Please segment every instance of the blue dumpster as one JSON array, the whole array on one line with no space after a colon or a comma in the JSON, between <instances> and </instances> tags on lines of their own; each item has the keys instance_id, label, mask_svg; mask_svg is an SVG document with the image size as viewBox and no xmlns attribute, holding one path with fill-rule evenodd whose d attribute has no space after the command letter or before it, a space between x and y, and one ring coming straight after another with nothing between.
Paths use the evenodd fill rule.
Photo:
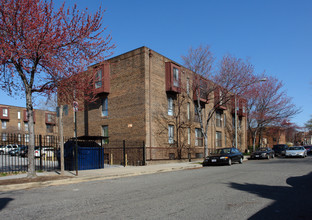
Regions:
<instances>
[{"instance_id":1,"label":"blue dumpster","mask_svg":"<svg viewBox=\"0 0 312 220\"><path fill-rule=\"evenodd\" d=\"M78 149L78 170L98 169L103 168L104 168L104 149L94 141L77 141ZM65 170L76 170L76 166L75 153L76 142L74 141L67 141L64 145L64 160ZM60 154L58 154L58 159L60 165Z\"/></svg>"}]
</instances>

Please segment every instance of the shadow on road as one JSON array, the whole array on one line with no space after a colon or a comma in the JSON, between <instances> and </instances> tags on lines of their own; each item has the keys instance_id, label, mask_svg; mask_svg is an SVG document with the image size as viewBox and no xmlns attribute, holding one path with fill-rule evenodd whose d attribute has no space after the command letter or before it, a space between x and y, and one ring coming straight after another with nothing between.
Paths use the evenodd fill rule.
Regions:
<instances>
[{"instance_id":1,"label":"shadow on road","mask_svg":"<svg viewBox=\"0 0 312 220\"><path fill-rule=\"evenodd\" d=\"M306 175L295 177L291 177L286 180L286 183L290 186L275 186L252 184L246 184L230 183L231 187L235 189L248 192L257 195L261 197L270 199L275 201L272 204L261 210L249 218L253 220L258 219L312 219L312 210L311 206L312 196L312 172Z\"/></svg>"},{"instance_id":2,"label":"shadow on road","mask_svg":"<svg viewBox=\"0 0 312 220\"><path fill-rule=\"evenodd\" d=\"M7 205L7 204L14 199L11 198L0 198L0 210L4 209Z\"/></svg>"}]
</instances>

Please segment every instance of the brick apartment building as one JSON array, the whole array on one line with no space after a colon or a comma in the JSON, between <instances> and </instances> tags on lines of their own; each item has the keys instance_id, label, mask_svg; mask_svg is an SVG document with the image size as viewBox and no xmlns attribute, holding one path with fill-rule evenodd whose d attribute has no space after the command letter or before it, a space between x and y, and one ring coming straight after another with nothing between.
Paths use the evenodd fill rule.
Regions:
<instances>
[{"instance_id":1,"label":"brick apartment building","mask_svg":"<svg viewBox=\"0 0 312 220\"><path fill-rule=\"evenodd\" d=\"M144 142L146 147L146 161L185 158L202 158L204 154L204 144L203 137L200 131L200 125L196 116L194 102L197 97L193 95L192 86L194 72L146 47L142 47L110 59L105 62L90 66L87 71L96 68L99 79L94 85L99 97L97 101L87 106L83 111L77 112L77 136L102 136L106 137L105 143L109 144L119 140ZM233 118L234 118L232 106L221 106L210 123L208 134L208 145L210 151L216 148L233 146L234 134ZM247 148L247 141L245 109L240 103L238 134L238 147L242 152ZM71 107L63 120L65 136L74 136L74 115ZM205 114L212 107L214 103L202 103Z\"/></svg>"},{"instance_id":2,"label":"brick apartment building","mask_svg":"<svg viewBox=\"0 0 312 220\"><path fill-rule=\"evenodd\" d=\"M28 120L27 115L26 108L14 106L4 105L0 104L0 113L1 125L0 129L1 139L1 144L23 144L27 145L29 141L28 128ZM44 141L51 142L55 139L55 137L58 133L57 125L56 120L56 112L34 109L35 135L41 135L45 137ZM47 145L50 143L46 143Z\"/></svg>"},{"instance_id":3,"label":"brick apartment building","mask_svg":"<svg viewBox=\"0 0 312 220\"><path fill-rule=\"evenodd\" d=\"M257 136L255 142L256 147L258 146L269 147L273 148L273 145L280 144L286 144L287 140L286 139L286 130L281 128L272 126L273 127L268 127L264 128L262 132L258 135ZM248 146L253 146L253 141L252 136L249 132L248 139Z\"/></svg>"}]
</instances>

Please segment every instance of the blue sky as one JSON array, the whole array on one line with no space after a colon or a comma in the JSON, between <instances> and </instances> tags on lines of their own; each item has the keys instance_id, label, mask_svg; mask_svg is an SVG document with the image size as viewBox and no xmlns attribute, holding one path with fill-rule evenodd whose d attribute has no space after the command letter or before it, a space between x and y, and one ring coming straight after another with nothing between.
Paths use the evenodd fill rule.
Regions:
<instances>
[{"instance_id":1,"label":"blue sky","mask_svg":"<svg viewBox=\"0 0 312 220\"><path fill-rule=\"evenodd\" d=\"M142 46L146 46L177 62L182 63L181 55L185 54L190 46L196 47L202 44L210 45L212 51L217 59L228 53L240 58L249 59L259 73L266 71L266 74L274 76L283 82L288 96L293 98L293 103L298 107L302 108L302 112L291 120L301 126L312 117L312 58L311 54L312 48L312 0L306 0L184 0L159 0L155 1L143 0L66 0L67 6L76 3L81 10L87 7L93 13L100 5L107 10L104 15L103 23L107 30L112 36L117 47L114 52L114 56ZM25 106L25 99L13 99L6 96L1 92L0 103L21 106ZM57 6L63 1L55 1Z\"/></svg>"}]
</instances>

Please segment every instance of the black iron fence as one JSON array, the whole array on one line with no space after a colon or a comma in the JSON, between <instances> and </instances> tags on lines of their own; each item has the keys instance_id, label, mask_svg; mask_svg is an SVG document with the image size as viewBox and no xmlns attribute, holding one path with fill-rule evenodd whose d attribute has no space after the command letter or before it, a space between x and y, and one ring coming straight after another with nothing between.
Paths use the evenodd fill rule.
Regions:
<instances>
[{"instance_id":1,"label":"black iron fence","mask_svg":"<svg viewBox=\"0 0 312 220\"><path fill-rule=\"evenodd\" d=\"M64 160L65 170L79 170L104 168L104 164L115 165L129 165L136 166L145 165L145 146L144 142L126 141L111 141L108 143L101 137L88 137L77 137L77 143L75 138L64 138ZM5 134L5 139L0 139L0 173L27 172L28 168L28 152L29 136L24 134ZM56 136L46 135L48 136L39 135L35 135L35 147L34 151L35 169L37 171L47 171L60 170L60 157L59 138Z\"/></svg>"},{"instance_id":2,"label":"black iron fence","mask_svg":"<svg viewBox=\"0 0 312 220\"><path fill-rule=\"evenodd\" d=\"M0 173L26 172L28 168L28 155L29 135L25 134L1 134L0 147ZM57 159L57 155L59 147L59 140L57 136L47 135L46 136L40 135L35 135L35 146L34 153L35 171L45 171L58 170L59 166Z\"/></svg>"},{"instance_id":3,"label":"black iron fence","mask_svg":"<svg viewBox=\"0 0 312 220\"><path fill-rule=\"evenodd\" d=\"M125 141L111 141L107 144L104 145L104 163L114 165L122 165L126 166L127 165L138 166L145 165L145 144L142 140L142 142L134 141L127 141L123 140Z\"/></svg>"}]
</instances>

